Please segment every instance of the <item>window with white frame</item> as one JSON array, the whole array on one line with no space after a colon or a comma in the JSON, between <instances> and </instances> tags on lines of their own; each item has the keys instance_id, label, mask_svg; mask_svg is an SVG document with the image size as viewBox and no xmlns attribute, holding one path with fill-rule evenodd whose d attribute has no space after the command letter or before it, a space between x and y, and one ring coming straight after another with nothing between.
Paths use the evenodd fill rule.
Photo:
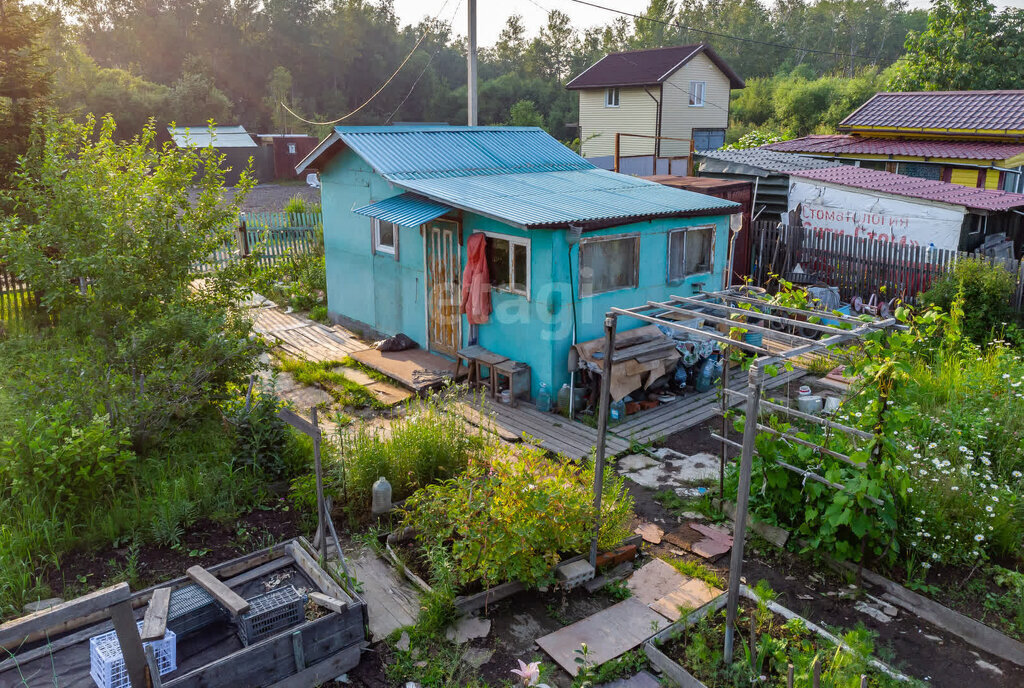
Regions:
<instances>
[{"instance_id":1,"label":"window with white frame","mask_svg":"<svg viewBox=\"0 0 1024 688\"><path fill-rule=\"evenodd\" d=\"M530 240L525 238L486 233L488 269L492 288L529 297L530 281Z\"/></svg>"},{"instance_id":2,"label":"window with white frame","mask_svg":"<svg viewBox=\"0 0 1024 688\"><path fill-rule=\"evenodd\" d=\"M689 106L700 107L704 106L706 83L705 81L690 81L689 96Z\"/></svg>"},{"instance_id":3,"label":"window with white frame","mask_svg":"<svg viewBox=\"0 0 1024 688\"><path fill-rule=\"evenodd\" d=\"M579 273L580 277L579 294L582 297L623 289L638 287L639 245L639 235L619 235L605 238L586 239L580 243L579 256Z\"/></svg>"},{"instance_id":4,"label":"window with white frame","mask_svg":"<svg viewBox=\"0 0 1024 688\"><path fill-rule=\"evenodd\" d=\"M619 107L620 101L620 89L617 87L608 87L605 92L605 107Z\"/></svg>"},{"instance_id":5,"label":"window with white frame","mask_svg":"<svg viewBox=\"0 0 1024 688\"><path fill-rule=\"evenodd\" d=\"M668 249L668 281L677 281L692 275L711 272L714 258L714 226L705 226L670 231L668 237L669 244Z\"/></svg>"},{"instance_id":6,"label":"window with white frame","mask_svg":"<svg viewBox=\"0 0 1024 688\"><path fill-rule=\"evenodd\" d=\"M295 143L289 143L288 142L287 147L288 154L294 155L297 151L297 147Z\"/></svg>"},{"instance_id":7,"label":"window with white frame","mask_svg":"<svg viewBox=\"0 0 1024 688\"><path fill-rule=\"evenodd\" d=\"M392 223L374 218L372 219L373 247L374 253L382 253L397 256L398 244L398 227Z\"/></svg>"}]
</instances>

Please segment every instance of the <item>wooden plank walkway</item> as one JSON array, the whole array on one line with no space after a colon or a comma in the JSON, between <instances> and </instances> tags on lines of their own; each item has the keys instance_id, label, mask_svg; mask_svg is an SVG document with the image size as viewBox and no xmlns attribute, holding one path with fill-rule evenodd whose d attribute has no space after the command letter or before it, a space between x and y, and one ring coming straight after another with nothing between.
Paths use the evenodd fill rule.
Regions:
<instances>
[{"instance_id":1,"label":"wooden plank walkway","mask_svg":"<svg viewBox=\"0 0 1024 688\"><path fill-rule=\"evenodd\" d=\"M482 401L478 395L468 395L461 406L464 410L478 412L462 414L470 423L479 423L481 414L488 419L488 425L504 438L521 438L525 435L537 441L540 446L549 451L562 454L572 459L581 459L588 456L597 443L597 433L596 429L554 413L539 412L534 405L522 402L515 408L505 404ZM628 451L630 445L628 441L609 433L606 440L607 454L614 455Z\"/></svg>"},{"instance_id":2,"label":"wooden plank walkway","mask_svg":"<svg viewBox=\"0 0 1024 688\"><path fill-rule=\"evenodd\" d=\"M263 335L285 353L294 357L317 362L340 361L358 351L366 349L366 344L358 339L354 334L336 325L331 327L312 321L293 313L286 313L277 308L254 308L254 330Z\"/></svg>"},{"instance_id":3,"label":"wooden plank walkway","mask_svg":"<svg viewBox=\"0 0 1024 688\"><path fill-rule=\"evenodd\" d=\"M653 409L630 416L624 422L612 427L611 431L620 437L644 444L649 443L665 436L684 431L697 425L712 417L720 407L719 387L706 392L691 394ZM804 376L807 372L797 367L792 372L783 372L773 378L766 378L764 389L773 389ZM729 385L730 389L741 391L745 389L747 384L746 375L731 370ZM737 399L729 405L736 406L742 401Z\"/></svg>"}]
</instances>

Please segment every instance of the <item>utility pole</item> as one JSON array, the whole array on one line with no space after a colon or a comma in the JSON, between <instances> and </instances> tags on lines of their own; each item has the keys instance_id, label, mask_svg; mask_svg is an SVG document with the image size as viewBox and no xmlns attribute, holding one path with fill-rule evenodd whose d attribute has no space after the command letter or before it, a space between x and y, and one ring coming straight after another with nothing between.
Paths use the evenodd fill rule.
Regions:
<instances>
[{"instance_id":1,"label":"utility pole","mask_svg":"<svg viewBox=\"0 0 1024 688\"><path fill-rule=\"evenodd\" d=\"M468 72L467 76L468 96L468 126L478 126L477 64L477 0L468 0Z\"/></svg>"}]
</instances>

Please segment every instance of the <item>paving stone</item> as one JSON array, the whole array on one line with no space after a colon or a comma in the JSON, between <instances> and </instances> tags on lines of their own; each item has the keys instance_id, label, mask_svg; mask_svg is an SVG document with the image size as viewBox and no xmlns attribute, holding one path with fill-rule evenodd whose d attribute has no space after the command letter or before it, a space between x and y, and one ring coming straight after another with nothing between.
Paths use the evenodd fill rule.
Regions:
<instances>
[{"instance_id":1,"label":"paving stone","mask_svg":"<svg viewBox=\"0 0 1024 688\"><path fill-rule=\"evenodd\" d=\"M658 465L658 461L648 456L641 454L631 454L617 460L616 465L620 473L624 473L638 471Z\"/></svg>"},{"instance_id":2,"label":"paving stone","mask_svg":"<svg viewBox=\"0 0 1024 688\"><path fill-rule=\"evenodd\" d=\"M633 531L642 537L644 541L654 544L660 544L664 535L664 530L655 524L649 523L642 523Z\"/></svg>"},{"instance_id":3,"label":"paving stone","mask_svg":"<svg viewBox=\"0 0 1024 688\"><path fill-rule=\"evenodd\" d=\"M722 590L714 587L699 579L690 579L667 595L655 601L650 607L673 622L678 620L682 615L680 608L695 610L722 594Z\"/></svg>"},{"instance_id":4,"label":"paving stone","mask_svg":"<svg viewBox=\"0 0 1024 688\"><path fill-rule=\"evenodd\" d=\"M462 658L464 662L475 669L479 669L485 664L490 661L493 656L495 651L493 649L477 648L469 648L464 653Z\"/></svg>"},{"instance_id":5,"label":"paving stone","mask_svg":"<svg viewBox=\"0 0 1024 688\"><path fill-rule=\"evenodd\" d=\"M859 601L854 604L854 609L869 616L882 623L888 623L892 621L892 618L876 607L863 601Z\"/></svg>"},{"instance_id":6,"label":"paving stone","mask_svg":"<svg viewBox=\"0 0 1024 688\"><path fill-rule=\"evenodd\" d=\"M408 651L410 647L411 640L409 634L403 631L399 639L396 643L395 648L400 651Z\"/></svg>"},{"instance_id":7,"label":"paving stone","mask_svg":"<svg viewBox=\"0 0 1024 688\"><path fill-rule=\"evenodd\" d=\"M489 634L491 627L491 620L475 616L467 616L459 619L454 625L449 627L446 631L446 636L449 640L458 644L464 644L470 640L485 637Z\"/></svg>"},{"instance_id":8,"label":"paving stone","mask_svg":"<svg viewBox=\"0 0 1024 688\"><path fill-rule=\"evenodd\" d=\"M632 577L628 580L627 585L635 598L641 601L646 605L650 604L674 591L689 579L669 564L661 559L656 558L646 564L635 572Z\"/></svg>"},{"instance_id":9,"label":"paving stone","mask_svg":"<svg viewBox=\"0 0 1024 688\"><path fill-rule=\"evenodd\" d=\"M607 684L602 684L597 688L657 688L661 685L656 677L646 671L641 671L640 673L627 679L619 679Z\"/></svg>"},{"instance_id":10,"label":"paving stone","mask_svg":"<svg viewBox=\"0 0 1024 688\"><path fill-rule=\"evenodd\" d=\"M668 621L637 598L630 598L566 627L537 639L538 645L571 675L575 676L579 668L575 661L578 656L576 652L584 642L588 648L590 661L596 666L615 658L637 646L668 625Z\"/></svg>"}]
</instances>

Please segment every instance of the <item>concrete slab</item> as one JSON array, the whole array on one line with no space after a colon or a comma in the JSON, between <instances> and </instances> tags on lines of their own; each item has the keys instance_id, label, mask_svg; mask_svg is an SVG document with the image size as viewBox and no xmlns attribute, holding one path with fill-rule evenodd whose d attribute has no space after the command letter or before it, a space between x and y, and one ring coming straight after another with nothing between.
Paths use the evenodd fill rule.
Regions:
<instances>
[{"instance_id":1,"label":"concrete slab","mask_svg":"<svg viewBox=\"0 0 1024 688\"><path fill-rule=\"evenodd\" d=\"M629 598L576 623L537 639L537 644L573 677L577 674L578 666L575 661L578 656L577 652L585 642L589 652L589 661L596 666L615 658L639 645L670 623L666 618L651 609L643 602L635 598Z\"/></svg>"},{"instance_id":2,"label":"concrete slab","mask_svg":"<svg viewBox=\"0 0 1024 688\"><path fill-rule=\"evenodd\" d=\"M626 679L619 679L607 684L603 684L596 688L659 688L661 685L655 676L646 671L641 671L640 673Z\"/></svg>"},{"instance_id":3,"label":"concrete slab","mask_svg":"<svg viewBox=\"0 0 1024 688\"><path fill-rule=\"evenodd\" d=\"M664 535L664 530L655 524L649 523L641 523L634 531L634 533L641 536L643 540L652 544L660 544Z\"/></svg>"},{"instance_id":4,"label":"concrete slab","mask_svg":"<svg viewBox=\"0 0 1024 688\"><path fill-rule=\"evenodd\" d=\"M620 473L633 472L645 469L653 466L658 465L658 461L648 456L641 454L632 454L621 458L616 461L616 466Z\"/></svg>"},{"instance_id":5,"label":"concrete slab","mask_svg":"<svg viewBox=\"0 0 1024 688\"><path fill-rule=\"evenodd\" d=\"M720 595L722 591L698 579L690 579L667 595L652 603L650 607L673 622L679 619L682 615L680 607L691 611L700 607Z\"/></svg>"},{"instance_id":6,"label":"concrete slab","mask_svg":"<svg viewBox=\"0 0 1024 688\"><path fill-rule=\"evenodd\" d=\"M489 633L491 628L491 620L473 616L467 616L461 618L446 630L446 636L449 640L458 644L464 644L470 640L486 637Z\"/></svg>"},{"instance_id":7,"label":"concrete slab","mask_svg":"<svg viewBox=\"0 0 1024 688\"><path fill-rule=\"evenodd\" d=\"M634 598L648 605L667 595L684 584L689 579L662 559L653 559L638 570L633 575L626 583Z\"/></svg>"}]
</instances>

